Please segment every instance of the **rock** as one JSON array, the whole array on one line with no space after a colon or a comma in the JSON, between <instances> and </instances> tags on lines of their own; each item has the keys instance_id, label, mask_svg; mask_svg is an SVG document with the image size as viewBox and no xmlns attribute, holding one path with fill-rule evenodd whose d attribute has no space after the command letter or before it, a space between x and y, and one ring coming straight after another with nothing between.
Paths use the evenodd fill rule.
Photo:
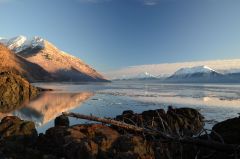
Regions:
<instances>
[{"instance_id":1,"label":"rock","mask_svg":"<svg viewBox=\"0 0 240 159\"><path fill-rule=\"evenodd\" d=\"M55 126L67 126L68 128L69 124L69 120L67 116L61 115L57 117L56 117L55 121L53 122L55 122Z\"/></svg>"},{"instance_id":2,"label":"rock","mask_svg":"<svg viewBox=\"0 0 240 159\"><path fill-rule=\"evenodd\" d=\"M26 121L22 120L15 116L7 116L2 119L0 125L0 134L2 139L5 140L15 141L20 142L26 144L33 144L33 143L37 138L37 132L35 128L34 122L30 121Z\"/></svg>"},{"instance_id":3,"label":"rock","mask_svg":"<svg viewBox=\"0 0 240 159\"><path fill-rule=\"evenodd\" d=\"M13 110L17 107L21 106L23 103L28 101L32 98L36 97L38 95L39 91L39 89L31 85L28 81L24 79L20 76L10 72L1 72L0 75L0 112L5 113L9 112Z\"/></svg>"},{"instance_id":4,"label":"rock","mask_svg":"<svg viewBox=\"0 0 240 159\"><path fill-rule=\"evenodd\" d=\"M203 122L204 117L195 109L189 108L182 108L174 109L170 107L169 107L166 118L165 118L168 124L168 125L174 132L190 136L197 134L202 130L204 125L204 120Z\"/></svg>"},{"instance_id":5,"label":"rock","mask_svg":"<svg viewBox=\"0 0 240 159\"><path fill-rule=\"evenodd\" d=\"M240 144L240 117L236 117L236 118L229 119L222 122L220 122L213 126L212 130L213 130L220 135L223 139L225 143L234 144ZM211 132L211 135L214 139L219 140L219 137L213 132Z\"/></svg>"},{"instance_id":6,"label":"rock","mask_svg":"<svg viewBox=\"0 0 240 159\"><path fill-rule=\"evenodd\" d=\"M1 120L0 127L0 137L1 135L0 151L4 157L2 158L18 158L22 159L33 158L38 158L40 159L42 155L39 151L33 149L34 144L37 139L37 131L36 131L34 123L30 121L24 121L14 116L7 116L9 117L5 117Z\"/></svg>"},{"instance_id":7,"label":"rock","mask_svg":"<svg viewBox=\"0 0 240 159\"><path fill-rule=\"evenodd\" d=\"M123 121L130 124L136 124L141 127L143 126L146 127L160 130L161 131L166 131L170 133L180 133L186 135L191 136L198 133L203 128L204 124L203 117L197 110L189 108L182 108L174 109L170 106L167 112L167 113L162 109L144 111L143 113L139 114L134 114L134 112L130 111L125 111L120 115L116 117L116 120Z\"/></svg>"},{"instance_id":8,"label":"rock","mask_svg":"<svg viewBox=\"0 0 240 159\"><path fill-rule=\"evenodd\" d=\"M46 134L41 137L38 142L38 148L46 153L52 153L61 157L65 157L69 159L73 159L77 158L82 159L93 159L124 158L133 158L135 159L154 158L154 154L151 147L145 142L143 138L137 136L133 136L121 135L115 130L107 126L99 124L92 124L88 125L78 125L72 126L68 128L64 126L53 127L46 131Z\"/></svg>"}]
</instances>

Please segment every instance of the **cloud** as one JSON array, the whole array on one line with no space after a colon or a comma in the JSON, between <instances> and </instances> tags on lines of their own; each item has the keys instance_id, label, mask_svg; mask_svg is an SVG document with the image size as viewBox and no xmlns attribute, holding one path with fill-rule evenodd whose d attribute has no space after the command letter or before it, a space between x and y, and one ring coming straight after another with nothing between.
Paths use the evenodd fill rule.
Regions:
<instances>
[{"instance_id":1,"label":"cloud","mask_svg":"<svg viewBox=\"0 0 240 159\"><path fill-rule=\"evenodd\" d=\"M152 6L156 5L161 1L157 0L143 0L144 5Z\"/></svg>"},{"instance_id":2,"label":"cloud","mask_svg":"<svg viewBox=\"0 0 240 159\"><path fill-rule=\"evenodd\" d=\"M85 3L100 3L113 1L111 0L77 0L78 2Z\"/></svg>"},{"instance_id":3,"label":"cloud","mask_svg":"<svg viewBox=\"0 0 240 159\"><path fill-rule=\"evenodd\" d=\"M148 6L154 6L160 4L160 3L165 2L176 1L174 0L127 0L130 1L134 1L140 4L142 4ZM86 3L92 3L96 4L101 3L111 2L115 1L115 2L119 0L76 0L77 2Z\"/></svg>"}]
</instances>

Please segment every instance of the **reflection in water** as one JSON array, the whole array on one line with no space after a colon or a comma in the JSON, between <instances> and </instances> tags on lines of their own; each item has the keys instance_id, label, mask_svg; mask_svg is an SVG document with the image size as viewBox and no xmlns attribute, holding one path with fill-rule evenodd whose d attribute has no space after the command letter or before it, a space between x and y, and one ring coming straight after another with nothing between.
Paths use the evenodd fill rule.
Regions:
<instances>
[{"instance_id":1,"label":"reflection in water","mask_svg":"<svg viewBox=\"0 0 240 159\"><path fill-rule=\"evenodd\" d=\"M89 92L73 93L58 93L46 92L42 94L38 97L38 98L32 101L28 104L26 106L14 111L10 114L0 114L1 118L8 115L15 115L25 120L30 120L35 122L36 126L40 126L50 121L63 112L68 111L75 108L79 106L85 101L95 94Z\"/></svg>"},{"instance_id":2,"label":"reflection in water","mask_svg":"<svg viewBox=\"0 0 240 159\"><path fill-rule=\"evenodd\" d=\"M120 114L125 110L132 110L139 113L145 110L152 109L165 109L166 111L168 105L172 105L175 107L190 107L198 109L204 116L208 122L207 128L210 128L214 123L237 116L240 111L240 85L220 85L184 84L170 84L134 82L113 82L104 84L84 83L36 83L35 85L39 87L48 88L55 90L51 92L46 92L36 99L32 101L24 107L21 107L8 114L0 114L0 118L7 115L16 115L23 119L34 121L38 127L38 132L43 132L50 127L53 126L53 119L64 111L70 111L89 115L91 114L102 117L113 117ZM87 121L70 118L70 124L76 124L80 122L85 122ZM93 96L92 100L87 100Z\"/></svg>"}]
</instances>

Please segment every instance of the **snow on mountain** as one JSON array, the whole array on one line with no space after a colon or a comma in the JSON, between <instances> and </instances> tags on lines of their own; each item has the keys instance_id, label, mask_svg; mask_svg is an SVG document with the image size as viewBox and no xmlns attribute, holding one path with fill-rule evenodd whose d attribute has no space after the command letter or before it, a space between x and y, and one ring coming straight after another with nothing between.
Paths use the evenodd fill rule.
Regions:
<instances>
[{"instance_id":1,"label":"snow on mountain","mask_svg":"<svg viewBox=\"0 0 240 159\"><path fill-rule=\"evenodd\" d=\"M134 77L137 78L141 79L146 78L155 78L155 76L147 72L142 72L144 73L141 73Z\"/></svg>"},{"instance_id":2,"label":"snow on mountain","mask_svg":"<svg viewBox=\"0 0 240 159\"><path fill-rule=\"evenodd\" d=\"M236 82L235 80L230 78L226 75L219 73L211 68L207 66L195 66L197 67L186 68L182 68L178 70L172 75L164 80L165 82L184 83L223 83L227 82L231 83L232 82Z\"/></svg>"},{"instance_id":3,"label":"snow on mountain","mask_svg":"<svg viewBox=\"0 0 240 159\"><path fill-rule=\"evenodd\" d=\"M5 38L0 38L0 43L2 43L6 46L11 50L15 52L16 53L18 53L26 49L27 48L44 48L45 44L44 46L44 39L41 39L43 38L37 36L30 38L28 38L24 36L20 35L21 36L14 37L9 39Z\"/></svg>"},{"instance_id":4,"label":"snow on mountain","mask_svg":"<svg viewBox=\"0 0 240 159\"><path fill-rule=\"evenodd\" d=\"M147 72L141 72L143 73L139 73L138 75L132 75L128 76L124 75L117 79L114 80L127 80L142 79L152 79L157 77Z\"/></svg>"},{"instance_id":5,"label":"snow on mountain","mask_svg":"<svg viewBox=\"0 0 240 159\"><path fill-rule=\"evenodd\" d=\"M0 43L2 43L18 55L23 57L27 60L40 66L55 77L55 79L62 81L106 81L102 75L78 58L71 55L59 49L51 43L46 40L42 38L37 36L30 38L23 36L18 36L10 39L2 38L0 39Z\"/></svg>"},{"instance_id":6,"label":"snow on mountain","mask_svg":"<svg viewBox=\"0 0 240 159\"><path fill-rule=\"evenodd\" d=\"M51 80L52 78L50 74L48 72L38 65L30 62L23 58L24 57L19 56L11 51L7 47L2 44L0 44L0 60L1 58L0 66L0 70L3 71L9 71L14 72L26 78L31 82L44 81Z\"/></svg>"},{"instance_id":7,"label":"snow on mountain","mask_svg":"<svg viewBox=\"0 0 240 159\"><path fill-rule=\"evenodd\" d=\"M191 67L202 66L207 66L220 73L233 73L240 72L240 59L232 59L228 60L222 60L202 61L185 62L177 63L170 63L154 64L146 65L132 66L119 69L106 72L105 71L105 76L110 79L117 79L123 76L123 75L128 76L135 76L141 73L142 72L148 72L158 77L168 77L175 73L175 72L181 68Z\"/></svg>"},{"instance_id":8,"label":"snow on mountain","mask_svg":"<svg viewBox=\"0 0 240 159\"><path fill-rule=\"evenodd\" d=\"M218 72L214 70L207 66L195 66L197 67L192 67L182 68L175 72L174 75L184 75L198 73L207 73Z\"/></svg>"}]
</instances>

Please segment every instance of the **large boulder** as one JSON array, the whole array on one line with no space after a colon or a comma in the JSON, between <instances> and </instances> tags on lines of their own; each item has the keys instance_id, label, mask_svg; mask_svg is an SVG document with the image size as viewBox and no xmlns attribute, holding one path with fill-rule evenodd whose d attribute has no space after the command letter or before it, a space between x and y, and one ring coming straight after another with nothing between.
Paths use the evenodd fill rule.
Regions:
<instances>
[{"instance_id":1,"label":"large boulder","mask_svg":"<svg viewBox=\"0 0 240 159\"><path fill-rule=\"evenodd\" d=\"M37 138L37 133L34 122L30 121L25 121L15 116L7 116L2 119L0 125L0 135L3 140L17 140L18 142L31 143Z\"/></svg>"},{"instance_id":2,"label":"large boulder","mask_svg":"<svg viewBox=\"0 0 240 159\"><path fill-rule=\"evenodd\" d=\"M211 134L212 137L217 140L222 140L219 138L222 138L223 139L225 143L232 144L240 144L240 117L238 117L230 119L220 122L213 126L212 130L214 130Z\"/></svg>"},{"instance_id":3,"label":"large boulder","mask_svg":"<svg viewBox=\"0 0 240 159\"><path fill-rule=\"evenodd\" d=\"M74 158L83 159L94 159L123 158L143 159L150 158L148 159L154 158L154 154L152 149L142 137L127 135L121 135L115 130L107 126L99 124L91 124L87 125L77 125L69 127L65 126L58 126L51 128L47 130L45 135L40 135L38 142L38 148L42 151L46 153L51 153L60 157L65 157L69 159L76 159Z\"/></svg>"},{"instance_id":4,"label":"large boulder","mask_svg":"<svg viewBox=\"0 0 240 159\"><path fill-rule=\"evenodd\" d=\"M191 108L179 108L175 109L171 107L169 107L167 112L166 113L163 109L151 110L145 111L139 114L132 112L134 111L128 110L130 111L125 111L120 115L116 117L116 120L123 121L126 123L131 124L137 125L141 127L151 128L152 129L156 129L169 133L179 134L183 134L187 136L191 136L201 131L204 125L204 120L203 122L204 117L196 110Z\"/></svg>"},{"instance_id":5,"label":"large boulder","mask_svg":"<svg viewBox=\"0 0 240 159\"><path fill-rule=\"evenodd\" d=\"M15 74L11 72L0 72L0 112L4 113L9 112L13 110L17 107L28 101L32 98L36 97L40 91L41 90L33 86L26 80L20 76Z\"/></svg>"},{"instance_id":6,"label":"large boulder","mask_svg":"<svg viewBox=\"0 0 240 159\"><path fill-rule=\"evenodd\" d=\"M36 131L34 123L30 121L26 121L22 120L17 117L13 116L7 116L2 119L0 125L0 134L1 138L0 147L0 151L5 158L17 158L21 159L32 158L38 158L38 156L42 156L43 155L39 152L32 149L37 139L37 131Z\"/></svg>"}]
</instances>

